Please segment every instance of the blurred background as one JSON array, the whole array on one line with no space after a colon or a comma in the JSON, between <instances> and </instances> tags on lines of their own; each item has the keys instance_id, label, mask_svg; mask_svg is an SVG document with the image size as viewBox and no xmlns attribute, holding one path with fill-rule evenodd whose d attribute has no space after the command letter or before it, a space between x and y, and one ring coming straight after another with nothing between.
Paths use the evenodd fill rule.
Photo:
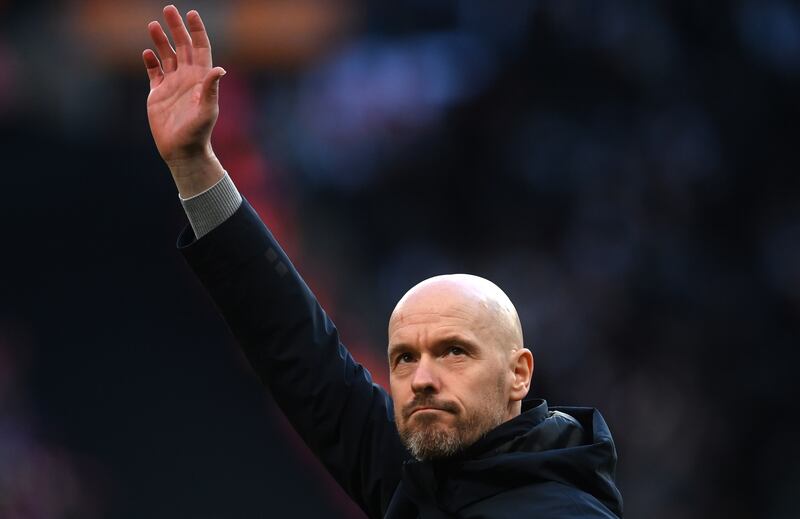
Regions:
<instances>
[{"instance_id":1,"label":"blurred background","mask_svg":"<svg viewBox=\"0 0 800 519\"><path fill-rule=\"evenodd\" d=\"M598 406L611 426L619 452L618 478L628 518L798 517L797 370L800 341L800 191L798 151L800 104L800 4L783 0L713 2L413 0L393 3L342 0L198 1L177 4L182 13L196 7L207 21L217 64L226 68L214 148L236 183L270 225L338 325L353 354L385 384L385 326L396 299L420 279L443 272L470 272L495 280L517 305L536 364L532 394L555 404ZM185 221L173 183L152 142L144 112L148 86L140 52L149 45L146 23L161 16L161 1L0 1L0 238L0 516L7 519L360 517L281 418L173 244Z\"/></svg>"}]
</instances>

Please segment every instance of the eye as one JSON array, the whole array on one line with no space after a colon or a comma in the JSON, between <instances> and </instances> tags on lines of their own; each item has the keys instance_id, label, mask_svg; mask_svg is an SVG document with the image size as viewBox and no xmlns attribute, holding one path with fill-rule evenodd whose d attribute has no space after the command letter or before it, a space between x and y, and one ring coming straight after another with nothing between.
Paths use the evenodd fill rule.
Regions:
<instances>
[{"instance_id":1,"label":"eye","mask_svg":"<svg viewBox=\"0 0 800 519\"><path fill-rule=\"evenodd\" d=\"M458 356L465 355L466 351L462 348L459 346L452 346L447 349L447 354L455 355Z\"/></svg>"},{"instance_id":2,"label":"eye","mask_svg":"<svg viewBox=\"0 0 800 519\"><path fill-rule=\"evenodd\" d=\"M406 352L407 353L402 353L397 356L396 358L396 362L397 364L408 363L413 361L413 357L410 353Z\"/></svg>"}]
</instances>

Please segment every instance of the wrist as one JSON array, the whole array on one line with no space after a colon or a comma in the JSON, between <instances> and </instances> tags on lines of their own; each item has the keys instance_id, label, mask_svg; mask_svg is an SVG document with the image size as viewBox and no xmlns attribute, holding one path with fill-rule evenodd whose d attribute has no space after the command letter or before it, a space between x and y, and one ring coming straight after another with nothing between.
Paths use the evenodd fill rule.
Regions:
<instances>
[{"instance_id":1,"label":"wrist","mask_svg":"<svg viewBox=\"0 0 800 519\"><path fill-rule=\"evenodd\" d=\"M170 160L166 162L181 197L185 199L196 195L205 191L214 185L224 176L225 172L220 162L210 149L201 155Z\"/></svg>"}]
</instances>

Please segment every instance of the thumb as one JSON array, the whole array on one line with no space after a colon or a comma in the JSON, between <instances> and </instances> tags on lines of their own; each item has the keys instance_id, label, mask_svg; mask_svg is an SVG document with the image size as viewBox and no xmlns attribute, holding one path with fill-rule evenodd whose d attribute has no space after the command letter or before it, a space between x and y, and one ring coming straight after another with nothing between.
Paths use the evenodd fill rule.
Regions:
<instances>
[{"instance_id":1,"label":"thumb","mask_svg":"<svg viewBox=\"0 0 800 519\"><path fill-rule=\"evenodd\" d=\"M203 99L207 102L216 102L218 98L219 86L220 78L226 74L226 71L220 67L216 67L211 69L203 81L202 86Z\"/></svg>"}]
</instances>

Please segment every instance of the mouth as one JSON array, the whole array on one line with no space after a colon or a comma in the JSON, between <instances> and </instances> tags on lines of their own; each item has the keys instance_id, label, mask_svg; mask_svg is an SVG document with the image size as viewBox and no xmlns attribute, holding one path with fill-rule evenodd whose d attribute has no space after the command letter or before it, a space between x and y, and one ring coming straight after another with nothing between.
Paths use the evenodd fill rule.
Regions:
<instances>
[{"instance_id":1,"label":"mouth","mask_svg":"<svg viewBox=\"0 0 800 519\"><path fill-rule=\"evenodd\" d=\"M420 407L415 409L411 412L409 416L413 416L415 414L419 412L448 412L444 410L439 408L429 407Z\"/></svg>"},{"instance_id":2,"label":"mouth","mask_svg":"<svg viewBox=\"0 0 800 519\"><path fill-rule=\"evenodd\" d=\"M435 414L436 412L455 415L459 413L458 407L453 403L446 401L436 402L432 402L416 402L409 406L403 410L402 414L405 419L410 419L414 414L421 413Z\"/></svg>"}]
</instances>

